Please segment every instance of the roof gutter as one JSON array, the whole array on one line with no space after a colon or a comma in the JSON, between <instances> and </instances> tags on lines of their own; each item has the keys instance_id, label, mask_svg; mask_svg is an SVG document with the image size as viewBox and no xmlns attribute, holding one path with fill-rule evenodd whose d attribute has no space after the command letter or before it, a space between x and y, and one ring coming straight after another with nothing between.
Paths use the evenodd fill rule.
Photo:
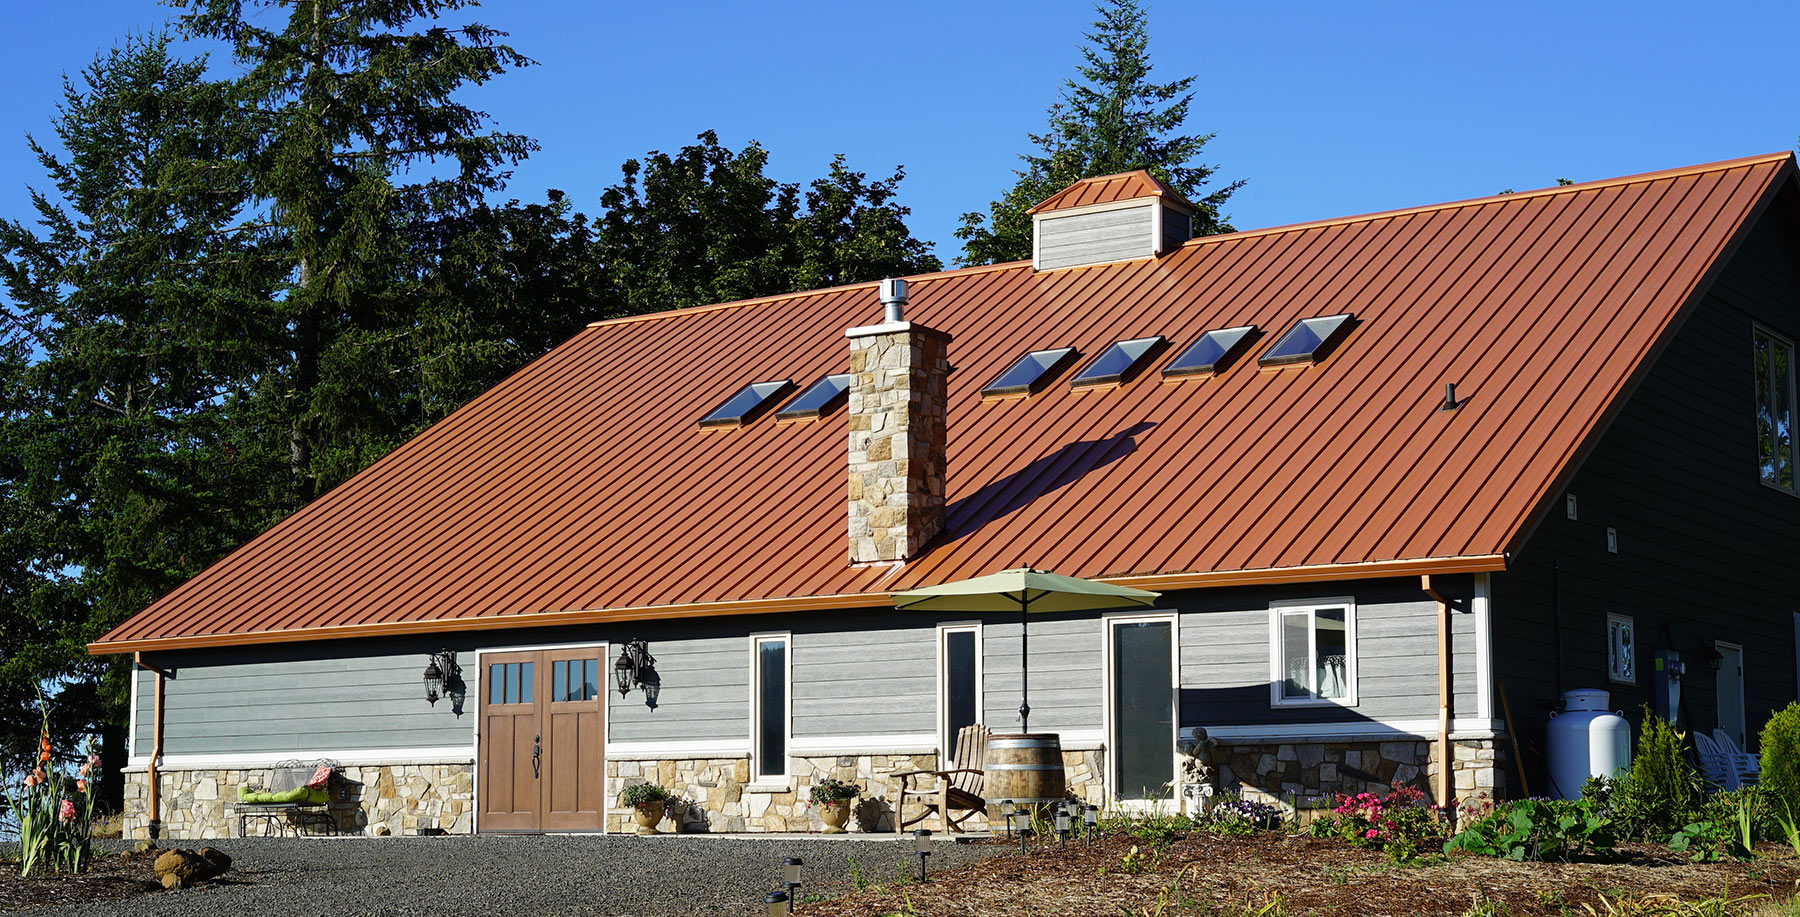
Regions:
<instances>
[{"instance_id":1,"label":"roof gutter","mask_svg":"<svg viewBox=\"0 0 1800 917\"><path fill-rule=\"evenodd\" d=\"M891 603L886 591L816 596L798 596L696 603L593 609L311 627L269 631L208 634L97 641L86 646L90 654L179 650L450 632L494 630L718 616L878 607ZM1094 577L1101 582L1157 591L1462 573L1493 572L1507 569L1507 555L1493 554L1399 560L1362 563L1180 573Z\"/></svg>"}]
</instances>

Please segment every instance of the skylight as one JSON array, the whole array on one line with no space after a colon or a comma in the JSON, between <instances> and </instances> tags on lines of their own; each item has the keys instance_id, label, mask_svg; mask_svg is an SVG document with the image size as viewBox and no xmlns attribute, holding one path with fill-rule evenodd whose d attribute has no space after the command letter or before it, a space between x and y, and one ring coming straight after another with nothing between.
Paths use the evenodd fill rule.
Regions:
<instances>
[{"instance_id":1,"label":"skylight","mask_svg":"<svg viewBox=\"0 0 1800 917\"><path fill-rule=\"evenodd\" d=\"M851 374L830 374L822 377L791 402L777 414L777 420L784 421L820 418L836 409L845 399L848 387L852 378Z\"/></svg>"},{"instance_id":2,"label":"skylight","mask_svg":"<svg viewBox=\"0 0 1800 917\"><path fill-rule=\"evenodd\" d=\"M789 380L752 383L737 392L700 421L701 428L740 426L752 420L777 396L785 393L794 384Z\"/></svg>"},{"instance_id":3,"label":"skylight","mask_svg":"<svg viewBox=\"0 0 1800 917\"><path fill-rule=\"evenodd\" d=\"M1172 377L1218 373L1229 366L1252 337L1257 328L1254 324L1207 331L1162 371L1165 377Z\"/></svg>"},{"instance_id":4,"label":"skylight","mask_svg":"<svg viewBox=\"0 0 1800 917\"><path fill-rule=\"evenodd\" d=\"M1291 329L1268 351L1259 360L1260 365L1267 366L1311 362L1326 354L1353 322L1352 313L1303 319Z\"/></svg>"},{"instance_id":5,"label":"skylight","mask_svg":"<svg viewBox=\"0 0 1800 917\"><path fill-rule=\"evenodd\" d=\"M1165 339L1160 336L1142 338L1115 342L1078 374L1071 382L1071 386L1077 388L1126 382L1140 367L1145 360Z\"/></svg>"},{"instance_id":6,"label":"skylight","mask_svg":"<svg viewBox=\"0 0 1800 917\"><path fill-rule=\"evenodd\" d=\"M1045 381L1052 377L1075 355L1075 348L1069 347L1029 352L1000 376L983 389L981 393L984 397L989 397L1032 393Z\"/></svg>"}]
</instances>

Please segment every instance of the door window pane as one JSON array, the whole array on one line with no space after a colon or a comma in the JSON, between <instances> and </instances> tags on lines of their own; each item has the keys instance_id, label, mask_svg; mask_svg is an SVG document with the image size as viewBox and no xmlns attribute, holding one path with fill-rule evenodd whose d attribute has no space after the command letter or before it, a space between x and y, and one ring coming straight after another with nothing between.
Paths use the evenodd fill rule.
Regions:
<instances>
[{"instance_id":1,"label":"door window pane","mask_svg":"<svg viewBox=\"0 0 1800 917\"><path fill-rule=\"evenodd\" d=\"M1125 799L1171 799L1174 776L1174 719L1171 623L1163 621L1113 624L1113 663L1115 684L1113 718L1117 753L1118 797Z\"/></svg>"},{"instance_id":2,"label":"door window pane","mask_svg":"<svg viewBox=\"0 0 1800 917\"><path fill-rule=\"evenodd\" d=\"M756 730L758 777L777 777L786 775L786 641L777 639L757 641L757 664L758 704Z\"/></svg>"},{"instance_id":3,"label":"door window pane","mask_svg":"<svg viewBox=\"0 0 1800 917\"><path fill-rule=\"evenodd\" d=\"M514 704L519 703L519 663L507 663L505 674L506 683L505 703Z\"/></svg>"},{"instance_id":4,"label":"door window pane","mask_svg":"<svg viewBox=\"0 0 1800 917\"><path fill-rule=\"evenodd\" d=\"M490 664L488 672L488 684L489 690L488 703L497 705L505 702L504 687L505 683L504 674L505 664Z\"/></svg>"},{"instance_id":5,"label":"door window pane","mask_svg":"<svg viewBox=\"0 0 1800 917\"><path fill-rule=\"evenodd\" d=\"M534 663L530 662L520 664L519 682L520 686L520 703L533 703L534 675Z\"/></svg>"},{"instance_id":6,"label":"door window pane","mask_svg":"<svg viewBox=\"0 0 1800 917\"><path fill-rule=\"evenodd\" d=\"M945 741L949 747L945 749L946 754L952 753L960 729L977 723L976 706L976 633L969 630L945 632L944 659ZM961 767L965 762L956 762Z\"/></svg>"},{"instance_id":7,"label":"door window pane","mask_svg":"<svg viewBox=\"0 0 1800 917\"><path fill-rule=\"evenodd\" d=\"M599 662L597 659L587 659L585 663L585 669L583 680L582 700L593 700L597 695L597 690Z\"/></svg>"},{"instance_id":8,"label":"door window pane","mask_svg":"<svg viewBox=\"0 0 1800 917\"><path fill-rule=\"evenodd\" d=\"M568 661L552 661L553 683L551 699L554 703L575 699L569 696L567 683Z\"/></svg>"}]
</instances>

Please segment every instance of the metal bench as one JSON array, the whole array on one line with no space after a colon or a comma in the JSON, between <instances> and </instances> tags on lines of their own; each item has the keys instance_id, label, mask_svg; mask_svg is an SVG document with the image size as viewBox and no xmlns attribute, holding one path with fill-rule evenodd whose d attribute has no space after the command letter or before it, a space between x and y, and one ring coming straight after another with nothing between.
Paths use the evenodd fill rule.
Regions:
<instances>
[{"instance_id":1,"label":"metal bench","mask_svg":"<svg viewBox=\"0 0 1800 917\"><path fill-rule=\"evenodd\" d=\"M337 821L332 812L332 804L342 798L342 771L337 762L327 759L312 761L288 760L277 763L271 771L269 792L286 792L306 786L320 766L329 766L331 771L326 788L327 800L323 803L261 803L238 801L234 810L238 818L238 836L248 837L247 826L250 820L261 820L265 826L264 833L285 836L290 829L296 837L304 835L308 827L322 827L327 835L339 834Z\"/></svg>"}]
</instances>

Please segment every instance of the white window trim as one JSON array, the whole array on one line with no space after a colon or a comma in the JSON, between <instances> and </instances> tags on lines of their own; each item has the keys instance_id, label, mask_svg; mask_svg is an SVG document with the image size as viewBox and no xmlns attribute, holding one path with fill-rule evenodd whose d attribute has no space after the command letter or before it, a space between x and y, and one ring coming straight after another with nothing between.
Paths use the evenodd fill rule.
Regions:
<instances>
[{"instance_id":1,"label":"white window trim","mask_svg":"<svg viewBox=\"0 0 1800 917\"><path fill-rule=\"evenodd\" d=\"M791 632L766 632L749 635L749 710L750 782L744 789L752 791L785 790L792 787L793 769L791 762L793 747L792 722L792 673L794 646ZM760 646L768 642L782 642L784 646L784 691L783 706L784 750L786 759L782 763L783 775L764 775L760 773L760 756L758 749L760 731L761 681L758 665Z\"/></svg>"},{"instance_id":2,"label":"white window trim","mask_svg":"<svg viewBox=\"0 0 1800 917\"><path fill-rule=\"evenodd\" d=\"M1115 796L1118 783L1116 754L1104 754L1105 763L1104 790L1106 807L1119 807L1136 811L1150 811L1161 805L1180 805L1180 758L1174 752L1182 731L1181 721L1180 616L1174 612L1106 615L1102 617L1102 656L1103 680L1102 705L1102 734L1107 749L1118 748L1118 743L1114 731L1113 713L1116 687L1116 668L1114 664L1114 625L1147 622L1166 622L1170 625L1171 651L1171 708L1172 712L1171 759L1174 766L1170 776L1173 796L1170 800L1126 800Z\"/></svg>"},{"instance_id":3,"label":"white window trim","mask_svg":"<svg viewBox=\"0 0 1800 917\"><path fill-rule=\"evenodd\" d=\"M1276 708L1303 707L1354 707L1359 703L1358 614L1355 600L1351 596L1270 603L1269 642L1270 704ZM1284 614L1306 612L1311 616L1321 609L1344 607L1346 614L1346 675L1348 683L1346 696L1341 698L1288 699L1283 696L1283 686L1286 676L1282 662L1281 619ZM1309 641L1309 654L1316 659L1316 626L1308 629Z\"/></svg>"},{"instance_id":4,"label":"white window trim","mask_svg":"<svg viewBox=\"0 0 1800 917\"><path fill-rule=\"evenodd\" d=\"M1788 403L1790 418L1790 460L1800 464L1800 442L1795 442L1793 420L1793 415L1800 412L1800 404L1796 404L1796 396L1800 394L1800 369L1794 368L1794 358L1800 355L1800 348L1793 339L1760 324L1753 324L1752 349L1751 357L1753 366L1755 357L1755 341L1758 336L1765 336L1789 349ZM1763 486L1792 496L1800 496L1800 468L1796 469L1794 486L1783 486L1764 478L1760 466L1761 457L1759 446L1757 452L1757 479ZM1758 412L1761 408L1761 403L1754 406Z\"/></svg>"},{"instance_id":5,"label":"white window trim","mask_svg":"<svg viewBox=\"0 0 1800 917\"><path fill-rule=\"evenodd\" d=\"M974 634L975 723L985 723L984 696L985 690L984 669L983 634L981 621L938 624L936 636L936 661L937 689L936 722L937 745L940 766L947 764L955 750L956 735L949 734L947 726L948 700L946 639L948 634L966 632Z\"/></svg>"},{"instance_id":6,"label":"white window trim","mask_svg":"<svg viewBox=\"0 0 1800 917\"><path fill-rule=\"evenodd\" d=\"M1618 684L1637 685L1637 646L1635 630L1635 622L1633 616L1616 613L1607 613L1606 631L1604 635L1608 660L1607 665L1607 675L1610 682ZM1632 657L1629 661L1630 677L1622 677L1617 674L1612 653L1614 644L1613 628L1614 622L1623 624L1631 630Z\"/></svg>"}]
</instances>

